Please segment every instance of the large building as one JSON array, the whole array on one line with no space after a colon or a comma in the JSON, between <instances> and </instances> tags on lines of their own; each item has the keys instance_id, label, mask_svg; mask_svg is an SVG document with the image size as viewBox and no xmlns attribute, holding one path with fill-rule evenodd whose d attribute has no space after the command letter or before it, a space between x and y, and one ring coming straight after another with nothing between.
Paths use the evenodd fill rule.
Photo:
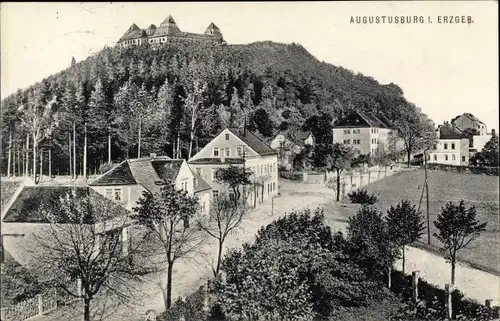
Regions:
<instances>
[{"instance_id":1,"label":"large building","mask_svg":"<svg viewBox=\"0 0 500 321\"><path fill-rule=\"evenodd\" d=\"M338 143L351 146L361 154L374 154L379 151L388 151L393 143L395 148L402 149L402 142L397 139L396 131L393 127L388 119L381 115L356 110L351 112L345 117L334 123L333 128L333 143Z\"/></svg>"},{"instance_id":2,"label":"large building","mask_svg":"<svg viewBox=\"0 0 500 321\"><path fill-rule=\"evenodd\" d=\"M225 44L221 31L214 23L210 23L203 34L187 32L182 32L171 15L169 15L158 27L152 23L147 29L140 29L134 22L117 43L118 46L125 47L136 45L140 45L144 43L157 44L162 44L174 41L194 41L207 42L221 44Z\"/></svg>"},{"instance_id":3,"label":"large building","mask_svg":"<svg viewBox=\"0 0 500 321\"><path fill-rule=\"evenodd\" d=\"M244 129L226 128L202 149L189 160L189 164L192 169L207 182L211 185L214 199L223 192L233 193L232 191L218 182L215 176L218 168L226 168L230 165L237 166L244 166L252 171L251 181L259 183L252 186L247 186L245 192L247 195L249 204L256 204L273 197L278 194L278 163L276 150L274 150L253 133Z\"/></svg>"},{"instance_id":4,"label":"large building","mask_svg":"<svg viewBox=\"0 0 500 321\"><path fill-rule=\"evenodd\" d=\"M469 162L469 139L459 130L445 121L444 125L440 125L436 131L437 140L433 150L429 152L428 159L428 163L435 163L462 166L467 166Z\"/></svg>"},{"instance_id":5,"label":"large building","mask_svg":"<svg viewBox=\"0 0 500 321\"><path fill-rule=\"evenodd\" d=\"M487 135L487 126L480 120L476 117L470 113L464 113L464 114L457 116L451 120L451 125L457 128L458 130L463 131L467 129L476 129L479 133L479 135Z\"/></svg>"},{"instance_id":6,"label":"large building","mask_svg":"<svg viewBox=\"0 0 500 321\"><path fill-rule=\"evenodd\" d=\"M186 191L190 195L198 196L202 213L208 213L211 199L210 186L199 176L192 172L186 161L182 159L171 159L165 156L159 157L153 156L136 159L125 160L89 184L89 186L101 194L126 208L131 211L145 190L154 193L158 192L165 180L171 181L177 189Z\"/></svg>"}]
</instances>

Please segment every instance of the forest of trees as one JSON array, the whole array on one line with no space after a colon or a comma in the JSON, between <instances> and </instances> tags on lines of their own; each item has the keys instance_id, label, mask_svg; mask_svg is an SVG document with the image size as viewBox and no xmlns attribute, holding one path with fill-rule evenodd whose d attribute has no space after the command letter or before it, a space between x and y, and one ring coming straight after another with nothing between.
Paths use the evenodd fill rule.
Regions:
<instances>
[{"instance_id":1,"label":"forest of trees","mask_svg":"<svg viewBox=\"0 0 500 321\"><path fill-rule=\"evenodd\" d=\"M405 99L402 90L395 84L382 85L372 78L319 61L299 45L258 42L253 44L222 46L192 43L165 44L159 47L152 47L148 44L129 48L106 48L80 63L68 58L68 68L2 100L2 175L8 174L6 169L10 163L10 175L24 175L28 166L30 175L39 170L39 158L46 164L50 159L52 175L85 175L97 173L101 165L151 153L189 159L225 126L239 127L247 118L247 127L269 142L278 131L290 131L307 127L319 136L318 144L331 138L331 122L353 109L380 112L393 121L413 115L412 119L428 119L416 106ZM46 176L48 166L44 165L43 170Z\"/></svg>"}]
</instances>

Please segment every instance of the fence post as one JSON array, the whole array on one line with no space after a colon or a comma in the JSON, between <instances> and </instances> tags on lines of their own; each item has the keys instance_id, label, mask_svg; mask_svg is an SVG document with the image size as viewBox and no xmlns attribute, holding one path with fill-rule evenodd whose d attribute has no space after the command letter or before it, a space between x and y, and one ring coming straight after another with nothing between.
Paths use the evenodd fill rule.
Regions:
<instances>
[{"instance_id":1,"label":"fence post","mask_svg":"<svg viewBox=\"0 0 500 321\"><path fill-rule=\"evenodd\" d=\"M37 294L38 300L38 315L42 315L43 313L43 301L42 296L40 293L38 296Z\"/></svg>"},{"instance_id":2,"label":"fence post","mask_svg":"<svg viewBox=\"0 0 500 321\"><path fill-rule=\"evenodd\" d=\"M447 319L448 320L452 320L452 298L451 293L452 295L453 287L449 284L445 284L446 301Z\"/></svg>"},{"instance_id":3,"label":"fence post","mask_svg":"<svg viewBox=\"0 0 500 321\"><path fill-rule=\"evenodd\" d=\"M413 294L412 294L414 302L417 302L418 300L418 290L419 276L419 272L420 271L416 270L412 272L412 286Z\"/></svg>"}]
</instances>

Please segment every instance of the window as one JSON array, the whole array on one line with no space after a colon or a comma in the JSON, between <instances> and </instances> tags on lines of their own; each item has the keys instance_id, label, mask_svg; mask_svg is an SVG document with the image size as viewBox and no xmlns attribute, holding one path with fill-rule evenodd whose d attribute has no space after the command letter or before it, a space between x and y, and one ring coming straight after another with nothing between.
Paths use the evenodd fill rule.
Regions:
<instances>
[{"instance_id":1,"label":"window","mask_svg":"<svg viewBox=\"0 0 500 321\"><path fill-rule=\"evenodd\" d=\"M215 181L216 179L216 169L212 169L212 181Z\"/></svg>"},{"instance_id":2,"label":"window","mask_svg":"<svg viewBox=\"0 0 500 321\"><path fill-rule=\"evenodd\" d=\"M264 172L264 168L262 164L260 167L260 173L263 174Z\"/></svg>"},{"instance_id":3,"label":"window","mask_svg":"<svg viewBox=\"0 0 500 321\"><path fill-rule=\"evenodd\" d=\"M360 133L360 129L353 129L353 134L359 134Z\"/></svg>"},{"instance_id":4,"label":"window","mask_svg":"<svg viewBox=\"0 0 500 321\"><path fill-rule=\"evenodd\" d=\"M448 149L448 144L446 143L444 143L444 149Z\"/></svg>"},{"instance_id":5,"label":"window","mask_svg":"<svg viewBox=\"0 0 500 321\"><path fill-rule=\"evenodd\" d=\"M347 130L344 130L344 134L350 134L350 130L349 129L345 129Z\"/></svg>"},{"instance_id":6,"label":"window","mask_svg":"<svg viewBox=\"0 0 500 321\"><path fill-rule=\"evenodd\" d=\"M456 155L452 154L452 161L453 161L457 160L455 158L455 156Z\"/></svg>"},{"instance_id":7,"label":"window","mask_svg":"<svg viewBox=\"0 0 500 321\"><path fill-rule=\"evenodd\" d=\"M113 195L113 190L111 189L105 189L105 194L106 198L111 199L112 199Z\"/></svg>"},{"instance_id":8,"label":"window","mask_svg":"<svg viewBox=\"0 0 500 321\"><path fill-rule=\"evenodd\" d=\"M462 161L465 162L466 161L466 157L464 156L462 156Z\"/></svg>"},{"instance_id":9,"label":"window","mask_svg":"<svg viewBox=\"0 0 500 321\"><path fill-rule=\"evenodd\" d=\"M446 153L445 155L445 159L447 162L448 158L448 155Z\"/></svg>"},{"instance_id":10,"label":"window","mask_svg":"<svg viewBox=\"0 0 500 321\"><path fill-rule=\"evenodd\" d=\"M271 183L273 184L273 192L275 189L275 182Z\"/></svg>"},{"instance_id":11,"label":"window","mask_svg":"<svg viewBox=\"0 0 500 321\"><path fill-rule=\"evenodd\" d=\"M114 200L117 201L121 201L122 199L122 192L121 188L119 189L115 189L114 192Z\"/></svg>"},{"instance_id":12,"label":"window","mask_svg":"<svg viewBox=\"0 0 500 321\"><path fill-rule=\"evenodd\" d=\"M455 143L452 143L451 145L451 149L454 150L455 148Z\"/></svg>"},{"instance_id":13,"label":"window","mask_svg":"<svg viewBox=\"0 0 500 321\"><path fill-rule=\"evenodd\" d=\"M344 140L344 144L350 144L350 140Z\"/></svg>"},{"instance_id":14,"label":"window","mask_svg":"<svg viewBox=\"0 0 500 321\"><path fill-rule=\"evenodd\" d=\"M227 132L225 135L225 140L229 140L229 135Z\"/></svg>"},{"instance_id":15,"label":"window","mask_svg":"<svg viewBox=\"0 0 500 321\"><path fill-rule=\"evenodd\" d=\"M433 160L436 161L437 161L437 156L435 153L433 156Z\"/></svg>"},{"instance_id":16,"label":"window","mask_svg":"<svg viewBox=\"0 0 500 321\"><path fill-rule=\"evenodd\" d=\"M218 148L214 148L213 151L213 155L214 157L218 157L219 155L219 149Z\"/></svg>"},{"instance_id":17,"label":"window","mask_svg":"<svg viewBox=\"0 0 500 321\"><path fill-rule=\"evenodd\" d=\"M242 157L242 151L243 147L241 146L237 146L237 155L240 157Z\"/></svg>"},{"instance_id":18,"label":"window","mask_svg":"<svg viewBox=\"0 0 500 321\"><path fill-rule=\"evenodd\" d=\"M216 199L218 198L218 191L217 190L213 190L213 198Z\"/></svg>"},{"instance_id":19,"label":"window","mask_svg":"<svg viewBox=\"0 0 500 321\"><path fill-rule=\"evenodd\" d=\"M225 156L228 157L230 156L230 149L231 148L227 147L225 149Z\"/></svg>"}]
</instances>

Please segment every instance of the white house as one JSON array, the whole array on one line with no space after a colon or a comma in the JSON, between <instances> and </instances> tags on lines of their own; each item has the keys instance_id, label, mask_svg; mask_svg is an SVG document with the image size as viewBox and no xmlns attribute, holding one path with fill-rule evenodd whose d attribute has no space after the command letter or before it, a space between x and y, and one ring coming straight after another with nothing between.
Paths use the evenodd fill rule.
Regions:
<instances>
[{"instance_id":1,"label":"white house","mask_svg":"<svg viewBox=\"0 0 500 321\"><path fill-rule=\"evenodd\" d=\"M467 166L469 162L469 139L463 135L460 131L454 128L447 123L440 125L436 131L437 137L437 141L432 151L429 151L428 162L431 163L435 163L451 165Z\"/></svg>"},{"instance_id":2,"label":"white house","mask_svg":"<svg viewBox=\"0 0 500 321\"><path fill-rule=\"evenodd\" d=\"M216 170L230 165L239 166L244 166L252 171L253 174L251 180L259 183L252 186L245 187L245 191L248 196L248 202L252 204L256 204L272 197L278 193L278 176L277 165L278 163L276 151L251 132L245 129L225 128L219 134L188 161L191 168L212 187L213 197L217 197L225 187L218 183L215 177ZM227 192L232 193L229 189Z\"/></svg>"},{"instance_id":3,"label":"white house","mask_svg":"<svg viewBox=\"0 0 500 321\"><path fill-rule=\"evenodd\" d=\"M277 152L279 165L283 166L289 170L293 165L293 155L297 154L306 146L314 146L315 141L314 137L310 131L299 131L296 135L296 142L292 142L291 140L286 137L285 133L279 133L271 142L269 146Z\"/></svg>"},{"instance_id":4,"label":"white house","mask_svg":"<svg viewBox=\"0 0 500 321\"><path fill-rule=\"evenodd\" d=\"M338 143L351 146L361 154L374 154L378 151L388 151L392 143L394 148L402 149L402 141L397 138L396 131L391 124L389 120L382 115L375 115L375 114L357 110L351 112L345 117L334 123L333 128L333 143Z\"/></svg>"},{"instance_id":5,"label":"white house","mask_svg":"<svg viewBox=\"0 0 500 321\"><path fill-rule=\"evenodd\" d=\"M487 126L480 120L476 117L470 113L464 113L464 114L457 116L451 120L452 127L453 126L455 126L458 130L463 131L470 128L471 129L476 129L479 133L479 135L487 135Z\"/></svg>"},{"instance_id":6,"label":"white house","mask_svg":"<svg viewBox=\"0 0 500 321\"><path fill-rule=\"evenodd\" d=\"M158 157L157 156L134 159L125 160L95 180L89 183L89 186L101 194L119 204L129 210L136 206L136 203L142 195L143 191L147 190L152 193L159 191L164 181L169 180L173 182L178 189L187 191L189 195L196 195L199 199L202 213L208 213L211 199L210 186L200 177L191 171L191 169L185 160L181 159L172 159L164 156Z\"/></svg>"}]
</instances>

